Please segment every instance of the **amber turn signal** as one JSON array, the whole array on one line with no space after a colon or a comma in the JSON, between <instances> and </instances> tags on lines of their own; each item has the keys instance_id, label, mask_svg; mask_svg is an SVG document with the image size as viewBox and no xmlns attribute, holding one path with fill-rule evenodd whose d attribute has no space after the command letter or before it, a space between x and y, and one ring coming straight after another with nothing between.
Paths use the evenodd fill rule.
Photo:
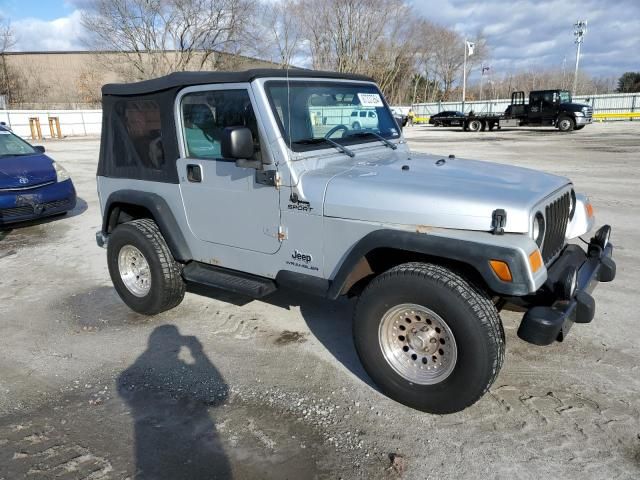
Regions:
<instances>
[{"instance_id":1,"label":"amber turn signal","mask_svg":"<svg viewBox=\"0 0 640 480\"><path fill-rule=\"evenodd\" d=\"M490 260L489 262L492 269L499 279L506 282L512 282L512 275L509 268L508 264L506 262L498 260Z\"/></svg>"},{"instance_id":2,"label":"amber turn signal","mask_svg":"<svg viewBox=\"0 0 640 480\"><path fill-rule=\"evenodd\" d=\"M529 256L529 260L530 266L532 270L534 273L539 270L543 263L542 257L540 252L537 248L536 250L532 252Z\"/></svg>"},{"instance_id":3,"label":"amber turn signal","mask_svg":"<svg viewBox=\"0 0 640 480\"><path fill-rule=\"evenodd\" d=\"M588 217L593 217L594 215L594 209L591 203L586 203L586 212Z\"/></svg>"}]
</instances>

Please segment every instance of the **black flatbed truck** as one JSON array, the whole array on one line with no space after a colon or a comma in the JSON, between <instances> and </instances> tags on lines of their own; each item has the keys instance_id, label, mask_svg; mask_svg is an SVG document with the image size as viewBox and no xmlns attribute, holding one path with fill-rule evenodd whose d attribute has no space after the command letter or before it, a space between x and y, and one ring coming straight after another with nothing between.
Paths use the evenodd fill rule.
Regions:
<instances>
[{"instance_id":1,"label":"black flatbed truck","mask_svg":"<svg viewBox=\"0 0 640 480\"><path fill-rule=\"evenodd\" d=\"M589 105L573 103L570 91L559 90L543 90L533 91L529 93L528 103L525 102L525 93L521 91L512 92L511 103L503 114L475 114L473 111L465 115L461 126L464 131L482 131L505 127L544 127L553 126L564 132L575 130L580 130L592 122L593 108ZM446 120L447 116L441 119ZM456 120L461 120L458 116Z\"/></svg>"}]
</instances>

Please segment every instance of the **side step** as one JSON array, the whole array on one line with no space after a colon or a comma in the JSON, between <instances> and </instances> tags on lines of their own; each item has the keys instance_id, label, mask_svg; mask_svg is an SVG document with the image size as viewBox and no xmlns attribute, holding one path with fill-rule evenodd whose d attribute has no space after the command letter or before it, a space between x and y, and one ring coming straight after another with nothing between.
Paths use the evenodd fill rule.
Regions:
<instances>
[{"instance_id":1,"label":"side step","mask_svg":"<svg viewBox=\"0 0 640 480\"><path fill-rule=\"evenodd\" d=\"M260 298L270 294L277 290L276 284L270 279L237 271L214 266L194 261L192 261L184 267L182 274L184 279L188 282L224 290L256 298Z\"/></svg>"}]
</instances>

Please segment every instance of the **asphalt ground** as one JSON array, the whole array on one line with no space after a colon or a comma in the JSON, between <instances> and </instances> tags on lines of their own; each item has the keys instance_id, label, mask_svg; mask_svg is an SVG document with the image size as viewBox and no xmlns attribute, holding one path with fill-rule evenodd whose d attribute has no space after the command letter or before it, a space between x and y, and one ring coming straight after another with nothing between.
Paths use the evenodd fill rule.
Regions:
<instances>
[{"instance_id":1,"label":"asphalt ground","mask_svg":"<svg viewBox=\"0 0 640 480\"><path fill-rule=\"evenodd\" d=\"M456 128L410 127L405 130L411 149L536 168L571 177L577 190L591 196L599 223L612 224L618 275L615 281L596 288L597 314L592 324L574 326L566 341L542 348L522 342L515 336L521 313L502 312L507 340L505 365L489 393L470 409L445 417L420 413L388 399L378 392L359 364L350 334L353 301L334 302L282 292L265 301L252 301L220 293L215 299L188 294L180 307L151 318L135 314L123 304L113 290L106 267L105 251L96 247L94 234L101 224L95 181L98 139L70 139L46 142L47 151L71 172L79 195L78 207L67 216L0 232L0 478L132 479L140 469L150 473L142 478L235 478L239 479L364 478L636 479L640 477L640 330L635 302L640 270L640 257L636 249L640 239L640 122L594 124L577 133L563 134L551 129L523 129L468 133Z\"/></svg>"}]
</instances>

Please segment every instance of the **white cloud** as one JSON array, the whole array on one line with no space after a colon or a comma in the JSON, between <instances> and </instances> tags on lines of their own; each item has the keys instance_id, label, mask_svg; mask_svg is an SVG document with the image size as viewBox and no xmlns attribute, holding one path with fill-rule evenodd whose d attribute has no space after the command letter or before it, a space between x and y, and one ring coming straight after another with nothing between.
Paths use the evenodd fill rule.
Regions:
<instances>
[{"instance_id":1,"label":"white cloud","mask_svg":"<svg viewBox=\"0 0 640 480\"><path fill-rule=\"evenodd\" d=\"M518 0L507 3L503 0L484 0L480 2L469 0L410 0L418 11L426 18L440 24L454 28L462 34L471 37L482 31L486 37L491 53L491 65L494 73L500 75L526 68L561 68L565 56L569 67L576 58L572 24L579 19L588 19L589 26L582 50L581 68L595 76L618 76L625 71L640 69L635 48L640 42L640 31L637 26L640 15L640 2L636 0L610 0L606 2L595 0Z\"/></svg>"},{"instance_id":2,"label":"white cloud","mask_svg":"<svg viewBox=\"0 0 640 480\"><path fill-rule=\"evenodd\" d=\"M82 40L84 34L84 30L81 24L81 10L75 10L68 16L48 21L35 18L26 18L18 20L12 22L12 27L14 31L15 35L16 44L13 50L20 51L57 51L80 50L85 49Z\"/></svg>"}]
</instances>

